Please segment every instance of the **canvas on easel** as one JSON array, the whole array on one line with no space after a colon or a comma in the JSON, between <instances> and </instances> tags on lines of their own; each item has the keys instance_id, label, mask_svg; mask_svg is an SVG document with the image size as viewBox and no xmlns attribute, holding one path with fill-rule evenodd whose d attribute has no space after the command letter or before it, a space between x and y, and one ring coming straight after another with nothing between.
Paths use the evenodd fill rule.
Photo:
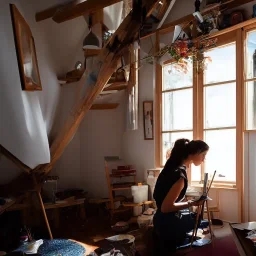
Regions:
<instances>
[{"instance_id":1,"label":"canvas on easel","mask_svg":"<svg viewBox=\"0 0 256 256\"><path fill-rule=\"evenodd\" d=\"M191 247L193 244L195 236L196 238L198 228L200 221L200 220L203 216L204 212L204 203L206 203L207 212L209 224L210 234L211 234L211 238L213 238L213 235L211 227L211 221L210 217L208 204L208 200L213 200L207 196L209 192L216 173L216 171L215 170L211 181L208 188L207 189L208 179L208 173L205 173L204 180L203 193L201 197L197 200L203 200L202 204L198 206L198 210L197 213L195 226L193 232L191 239Z\"/></svg>"}]
</instances>

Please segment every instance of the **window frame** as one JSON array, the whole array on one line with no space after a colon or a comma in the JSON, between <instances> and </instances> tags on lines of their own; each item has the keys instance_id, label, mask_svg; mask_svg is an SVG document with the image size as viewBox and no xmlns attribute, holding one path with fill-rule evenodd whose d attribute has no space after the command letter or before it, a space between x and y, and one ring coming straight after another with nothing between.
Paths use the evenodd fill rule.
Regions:
<instances>
[{"instance_id":1,"label":"window frame","mask_svg":"<svg viewBox=\"0 0 256 256\"><path fill-rule=\"evenodd\" d=\"M247 132L256 131L256 127L255 129L248 129L247 126L247 117L248 119L247 112L247 104L246 99L247 101L246 94L247 94L246 85L248 82L252 82L256 81L256 77L252 78L247 78L247 72L246 47L246 42L248 33L255 31L256 33L256 21L255 23L244 27L242 34L243 46L244 51L243 52L243 59L242 61L244 74L243 77L243 81L244 91L243 89L244 95L244 131Z\"/></svg>"},{"instance_id":2,"label":"window frame","mask_svg":"<svg viewBox=\"0 0 256 256\"><path fill-rule=\"evenodd\" d=\"M244 168L243 159L244 144L243 142L244 138L245 112L245 86L243 71L244 73L245 37L245 30L238 28L234 30L229 30L225 33L221 31L220 35L216 36L218 39L216 48L235 42L236 44L236 80L231 80L236 83L236 161L236 182L218 181L214 181L212 185L216 188L233 189L243 190L243 172ZM193 75L193 139L204 139L204 130L218 130L221 128L211 129L204 129L204 103L204 88L205 88L203 71L199 70L198 64L194 62ZM156 165L161 168L162 156L162 88L163 84L162 71L163 68L160 64L156 63L156 107L157 105L156 113L158 117L156 121ZM231 81L222 81L224 82L208 84L206 86L212 86L220 84L230 83ZM188 175L189 181L193 186L201 186L198 182L191 182L191 175ZM156 35L156 50L159 49L159 32ZM204 166L202 163L201 172L201 180L203 180ZM168 61L163 64L165 65L170 63L173 61ZM256 29L256 22L252 29Z\"/></svg>"},{"instance_id":3,"label":"window frame","mask_svg":"<svg viewBox=\"0 0 256 256\"><path fill-rule=\"evenodd\" d=\"M193 136L194 135L193 132L193 121L194 123L193 110L192 113L192 129L187 129L179 130L181 129L165 130L163 132L162 124L161 122L160 139L160 148L162 149L163 147L163 143L162 145L163 139L163 134L169 133L173 133L192 132ZM163 101L163 95L166 93L170 93L192 89L192 106L194 106L193 101L193 94L194 96L193 89L193 84L190 86L178 88L164 90L163 88L163 84L162 82L160 98L161 102ZM163 76L163 72L164 66L170 65L176 62L172 60L171 61L167 61L163 63L165 64L161 67L162 73L162 78ZM160 163L161 163L163 158L163 154L162 150L161 149L161 154ZM162 119L162 108L161 110L161 121Z\"/></svg>"},{"instance_id":4,"label":"window frame","mask_svg":"<svg viewBox=\"0 0 256 256\"><path fill-rule=\"evenodd\" d=\"M205 128L205 111L204 104L205 100L204 93L204 89L208 87L213 86L228 84L234 82L236 83L236 107L237 105L239 100L237 96L237 89L240 85L237 84L238 79L237 69L238 71L237 63L238 61L236 57L236 80L229 80L220 82L212 83L207 83L209 84L204 83L204 72L202 69L198 74L199 77L197 86L198 86L200 93L197 107L200 114L199 135L199 139L204 140L205 136L204 135L205 131L214 131L219 130L234 129L234 127L237 133L237 125L238 121L237 110L236 108L236 126L231 127L231 126L226 127L210 128ZM217 38L218 40L216 45L217 46L212 49L215 49L227 46L230 44L235 43L236 47L236 56L238 47L237 42L236 33L237 32L233 31L232 32L222 35L218 36ZM236 163L236 182L226 181L215 181L212 183L218 187L229 187L231 186L233 188L237 187L237 183L238 179L237 175L238 169L237 164L237 160ZM204 176L204 164L203 162L201 169L201 180L203 180ZM237 142L236 143L236 158L238 154L237 151L238 151ZM196 182L191 182L191 180L190 179L191 184L196 184Z\"/></svg>"}]
</instances>

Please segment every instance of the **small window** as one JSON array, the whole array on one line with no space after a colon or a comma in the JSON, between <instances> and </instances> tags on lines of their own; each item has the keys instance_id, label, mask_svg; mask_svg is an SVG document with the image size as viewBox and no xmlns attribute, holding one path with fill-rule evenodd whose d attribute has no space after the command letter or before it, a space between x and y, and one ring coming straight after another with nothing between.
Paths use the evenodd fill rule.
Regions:
<instances>
[{"instance_id":1,"label":"small window","mask_svg":"<svg viewBox=\"0 0 256 256\"><path fill-rule=\"evenodd\" d=\"M163 76L162 95L161 93L162 101L162 106L161 115L162 119L161 134L161 165L163 166L167 160L167 156L174 144L177 139L182 138L193 139L193 91L192 87L193 81L193 67L192 63L189 63L188 68L188 72L185 74L176 69L176 63L172 63L164 66L163 69Z\"/></svg>"}]
</instances>

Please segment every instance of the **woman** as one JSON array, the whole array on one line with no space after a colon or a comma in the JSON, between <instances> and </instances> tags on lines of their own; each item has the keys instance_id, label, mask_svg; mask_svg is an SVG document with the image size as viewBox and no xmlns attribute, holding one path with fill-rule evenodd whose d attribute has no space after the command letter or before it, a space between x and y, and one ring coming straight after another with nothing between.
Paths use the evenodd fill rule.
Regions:
<instances>
[{"instance_id":1,"label":"woman","mask_svg":"<svg viewBox=\"0 0 256 256\"><path fill-rule=\"evenodd\" d=\"M155 255L169 255L171 251L175 251L178 244L183 242L186 236L186 233L193 229L194 223L190 218L185 218L181 216L179 211L183 210L192 206L197 206L203 202L197 201L198 202L193 201L181 202L184 198L188 185L188 182L186 170L192 163L196 166L198 166L203 162L210 147L204 141L196 140L180 139L176 141L169 158L157 180L154 192L154 197L158 209L154 217L154 234L157 245Z\"/></svg>"}]
</instances>

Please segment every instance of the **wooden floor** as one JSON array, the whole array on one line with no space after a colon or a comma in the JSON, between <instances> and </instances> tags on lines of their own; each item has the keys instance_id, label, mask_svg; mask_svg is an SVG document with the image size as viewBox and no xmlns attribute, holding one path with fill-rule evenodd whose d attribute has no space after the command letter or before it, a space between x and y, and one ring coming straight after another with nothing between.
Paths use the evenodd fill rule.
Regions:
<instances>
[{"instance_id":1,"label":"wooden floor","mask_svg":"<svg viewBox=\"0 0 256 256\"><path fill-rule=\"evenodd\" d=\"M96 242L110 236L114 234L111 229L111 225L110 221L108 217L100 217L97 216L88 218L84 221L78 218L70 217L61 221L60 228L56 229L57 228L52 228L53 238L63 238L75 240L84 246L86 250L86 255L93 251L96 248L95 245Z\"/></svg>"},{"instance_id":2,"label":"wooden floor","mask_svg":"<svg viewBox=\"0 0 256 256\"><path fill-rule=\"evenodd\" d=\"M86 251L86 255L93 251L97 248L95 245L96 242L110 236L115 235L111 228L111 222L109 216L93 216L89 217L84 221L75 216L63 216L60 227L59 229L52 228L53 238L64 238L73 240L79 243L85 247ZM222 227L214 227L214 232L216 239L224 239L232 235L228 224L226 224ZM136 239L136 248L137 246L141 255L146 256L145 249L148 246L147 241L148 241L144 236L144 239ZM139 233L136 233L137 225L132 225L129 231L136 235ZM178 255L190 254L187 252L179 252ZM201 249L196 248L197 252L199 253Z\"/></svg>"}]
</instances>

